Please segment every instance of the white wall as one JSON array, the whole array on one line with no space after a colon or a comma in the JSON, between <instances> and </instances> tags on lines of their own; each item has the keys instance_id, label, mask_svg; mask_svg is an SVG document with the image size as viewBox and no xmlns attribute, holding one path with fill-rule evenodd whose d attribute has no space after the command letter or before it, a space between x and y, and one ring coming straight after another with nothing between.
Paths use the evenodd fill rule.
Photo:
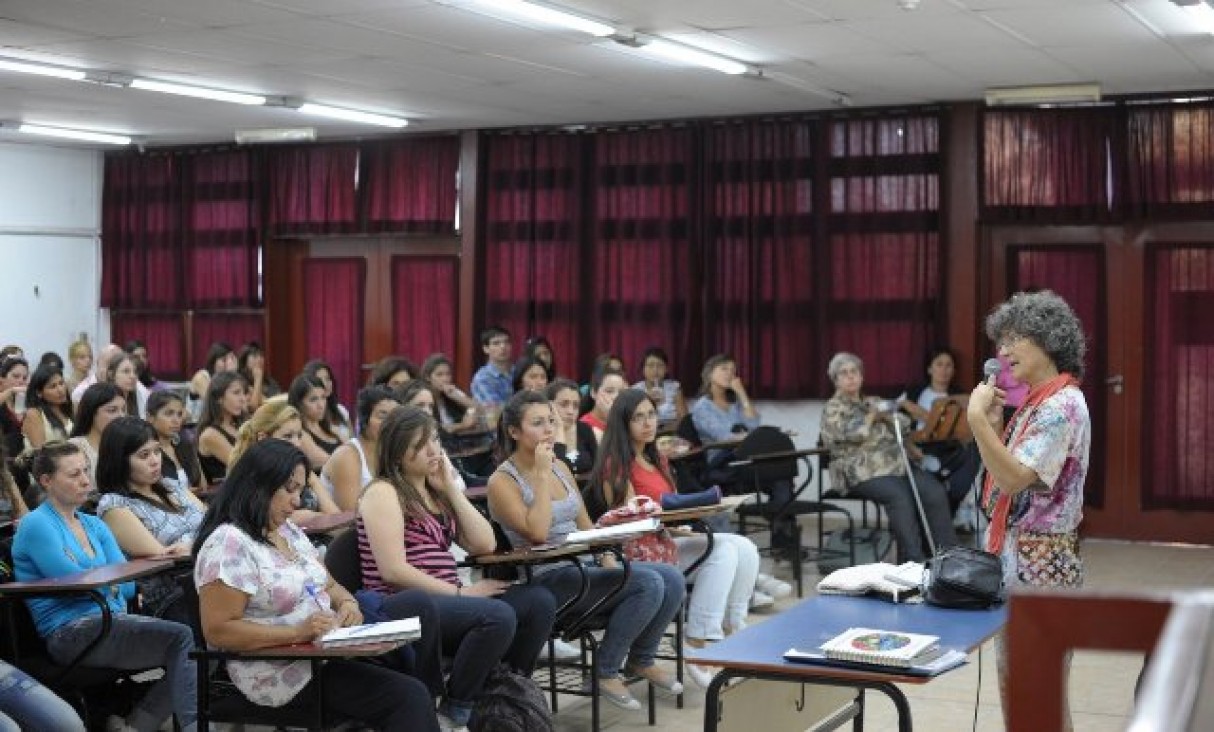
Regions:
<instances>
[{"instance_id":1,"label":"white wall","mask_svg":"<svg viewBox=\"0 0 1214 732\"><path fill-rule=\"evenodd\" d=\"M102 155L97 151L34 145L0 143L0 345L14 343L23 347L29 357L36 360L44 351L53 350L66 358L67 345L83 332L95 343L108 341L108 321L100 310L100 247Z\"/></svg>"}]
</instances>

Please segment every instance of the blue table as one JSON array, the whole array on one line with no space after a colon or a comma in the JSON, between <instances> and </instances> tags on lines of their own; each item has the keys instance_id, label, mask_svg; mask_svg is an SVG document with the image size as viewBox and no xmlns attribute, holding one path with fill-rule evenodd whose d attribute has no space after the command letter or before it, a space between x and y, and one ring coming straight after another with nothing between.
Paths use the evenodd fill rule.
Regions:
<instances>
[{"instance_id":1,"label":"blue table","mask_svg":"<svg viewBox=\"0 0 1214 732\"><path fill-rule=\"evenodd\" d=\"M705 709L704 732L715 732L717 727L720 689L732 678L753 678L819 685L853 687L860 691L860 710L853 726L859 731L863 726L863 690L869 689L883 693L890 698L898 711L900 732L908 732L912 729L909 703L894 683L923 684L932 678L879 669L860 669L820 664L793 663L783 660L783 654L790 648L808 649L816 647L851 627L859 627L937 635L943 648L971 652L997 633L1007 621L1007 612L1003 606L988 610L950 610L923 604L895 604L876 599L838 596L819 596L800 603L765 621L701 650L690 653L687 660L700 664L723 667L708 688Z\"/></svg>"}]
</instances>

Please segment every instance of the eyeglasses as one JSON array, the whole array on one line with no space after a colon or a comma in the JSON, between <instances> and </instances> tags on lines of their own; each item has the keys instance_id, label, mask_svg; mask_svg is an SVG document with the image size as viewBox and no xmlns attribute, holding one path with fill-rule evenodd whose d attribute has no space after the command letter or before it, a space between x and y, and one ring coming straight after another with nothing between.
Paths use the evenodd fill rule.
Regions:
<instances>
[{"instance_id":1,"label":"eyeglasses","mask_svg":"<svg viewBox=\"0 0 1214 732\"><path fill-rule=\"evenodd\" d=\"M658 416L656 412L636 412L631 419L631 423L639 425L648 422L658 422Z\"/></svg>"},{"instance_id":2,"label":"eyeglasses","mask_svg":"<svg viewBox=\"0 0 1214 732\"><path fill-rule=\"evenodd\" d=\"M1001 349L1007 349L1015 346L1027 339L1027 336L1014 333L1007 333L1001 337L997 343L997 347Z\"/></svg>"}]
</instances>

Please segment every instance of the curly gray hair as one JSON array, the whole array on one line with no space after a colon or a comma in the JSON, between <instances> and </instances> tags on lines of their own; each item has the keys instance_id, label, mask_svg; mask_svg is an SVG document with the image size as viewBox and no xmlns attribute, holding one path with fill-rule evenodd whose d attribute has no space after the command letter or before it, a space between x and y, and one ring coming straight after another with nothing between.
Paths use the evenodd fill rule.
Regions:
<instances>
[{"instance_id":1,"label":"curly gray hair","mask_svg":"<svg viewBox=\"0 0 1214 732\"><path fill-rule=\"evenodd\" d=\"M827 372L832 384L835 383L837 377L840 371L846 366L853 365L862 373L863 371L863 361L857 356L848 352L838 352L829 361Z\"/></svg>"},{"instance_id":2,"label":"curly gray hair","mask_svg":"<svg viewBox=\"0 0 1214 732\"><path fill-rule=\"evenodd\" d=\"M1060 297L1051 291L1044 290L1031 293L1022 292L1014 294L1010 299L998 306L986 319L985 327L987 336L997 344L1009 336L1024 336L1041 348L1053 361L1059 372L1067 372L1080 379L1083 375L1086 341L1080 321L1070 306Z\"/></svg>"}]
</instances>

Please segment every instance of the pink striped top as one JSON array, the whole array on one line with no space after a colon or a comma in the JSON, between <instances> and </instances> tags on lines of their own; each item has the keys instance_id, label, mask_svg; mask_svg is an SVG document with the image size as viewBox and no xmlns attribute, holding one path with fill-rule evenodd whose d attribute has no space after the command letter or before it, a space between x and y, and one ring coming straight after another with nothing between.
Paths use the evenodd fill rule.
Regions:
<instances>
[{"instance_id":1,"label":"pink striped top","mask_svg":"<svg viewBox=\"0 0 1214 732\"><path fill-rule=\"evenodd\" d=\"M455 559L449 550L458 533L454 517L443 515L437 516L428 514L420 521L406 516L403 541L408 564L435 578L456 586L460 586ZM363 520L360 515L356 523L357 539L363 585L367 589L383 593L394 593L397 589L383 580L373 554L365 529Z\"/></svg>"}]
</instances>

